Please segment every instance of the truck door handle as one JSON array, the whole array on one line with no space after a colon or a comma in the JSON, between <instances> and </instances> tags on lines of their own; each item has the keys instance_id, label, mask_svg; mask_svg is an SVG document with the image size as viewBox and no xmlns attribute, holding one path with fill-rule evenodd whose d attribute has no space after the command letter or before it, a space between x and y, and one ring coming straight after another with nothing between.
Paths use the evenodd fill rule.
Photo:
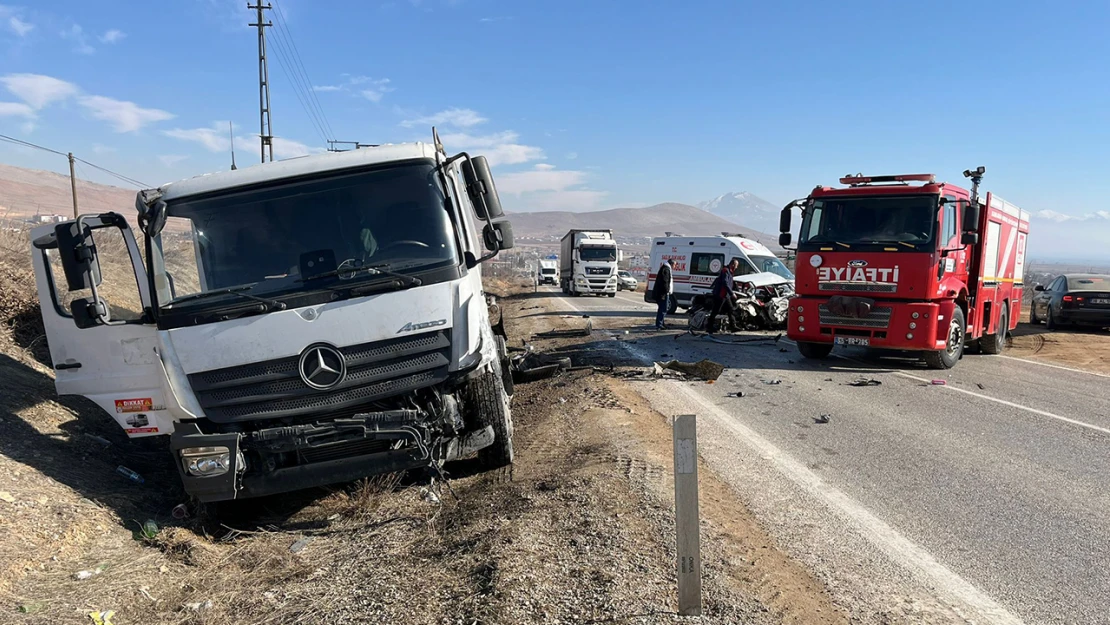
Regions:
<instances>
[{"instance_id":1,"label":"truck door handle","mask_svg":"<svg viewBox=\"0 0 1110 625\"><path fill-rule=\"evenodd\" d=\"M82 367L82 363L62 363L55 366L55 370L61 370L78 369Z\"/></svg>"}]
</instances>

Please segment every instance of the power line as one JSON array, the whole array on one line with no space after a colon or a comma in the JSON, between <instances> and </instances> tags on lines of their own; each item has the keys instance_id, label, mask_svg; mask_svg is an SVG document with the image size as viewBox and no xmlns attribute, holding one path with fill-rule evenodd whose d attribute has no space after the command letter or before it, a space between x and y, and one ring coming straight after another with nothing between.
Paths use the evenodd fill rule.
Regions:
<instances>
[{"instance_id":1,"label":"power line","mask_svg":"<svg viewBox=\"0 0 1110 625\"><path fill-rule=\"evenodd\" d=\"M272 2L278 17L278 25L280 30L284 30L285 35L293 51L293 57L300 69L303 81L327 132L327 137L333 137L334 133L329 121L326 116L306 69L287 21L281 8L277 1Z\"/></svg>"},{"instance_id":2,"label":"power line","mask_svg":"<svg viewBox=\"0 0 1110 625\"><path fill-rule=\"evenodd\" d=\"M120 180L141 188L150 188L153 186L148 184L128 177L92 163L78 157L74 157L75 160L115 177Z\"/></svg>"},{"instance_id":3,"label":"power line","mask_svg":"<svg viewBox=\"0 0 1110 625\"><path fill-rule=\"evenodd\" d=\"M323 124L311 107L309 102L304 94L305 89L301 84L292 61L289 57L286 49L286 45L282 38L279 30L274 30L275 36L272 40L274 44L274 48L278 53L279 67L290 82L294 93L322 140L326 141L327 139Z\"/></svg>"},{"instance_id":4,"label":"power line","mask_svg":"<svg viewBox=\"0 0 1110 625\"><path fill-rule=\"evenodd\" d=\"M7 142L37 149L52 153L64 157L68 157L67 154L29 142L4 135L0 135L0 140L3 140Z\"/></svg>"},{"instance_id":5,"label":"power line","mask_svg":"<svg viewBox=\"0 0 1110 625\"><path fill-rule=\"evenodd\" d=\"M73 159L115 177L120 180L142 188L150 188L150 185L118 173L85 160L78 157L73 157ZM0 134L0 141L4 141L10 143L40 150L64 157L69 158L68 154L36 144L8 136Z\"/></svg>"}]
</instances>

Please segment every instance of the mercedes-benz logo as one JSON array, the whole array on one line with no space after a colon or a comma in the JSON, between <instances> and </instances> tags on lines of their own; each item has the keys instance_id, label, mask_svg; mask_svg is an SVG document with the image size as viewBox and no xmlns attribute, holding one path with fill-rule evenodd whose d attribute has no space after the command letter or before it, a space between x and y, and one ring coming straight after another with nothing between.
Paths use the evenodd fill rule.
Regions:
<instances>
[{"instance_id":1,"label":"mercedes-benz logo","mask_svg":"<svg viewBox=\"0 0 1110 625\"><path fill-rule=\"evenodd\" d=\"M315 389L324 390L335 387L344 380L347 372L345 359L337 349L329 345L323 344L318 344L307 347L299 359L298 368L302 380L309 386Z\"/></svg>"}]
</instances>

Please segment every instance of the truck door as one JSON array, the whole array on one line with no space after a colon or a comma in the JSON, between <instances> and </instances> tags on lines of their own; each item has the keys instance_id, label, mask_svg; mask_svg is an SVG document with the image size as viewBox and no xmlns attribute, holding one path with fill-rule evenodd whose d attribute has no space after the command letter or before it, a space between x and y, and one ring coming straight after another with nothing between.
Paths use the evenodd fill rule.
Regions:
<instances>
[{"instance_id":1,"label":"truck door","mask_svg":"<svg viewBox=\"0 0 1110 625\"><path fill-rule=\"evenodd\" d=\"M120 216L82 217L94 244L93 255L99 280L92 280L106 313L99 324L81 328L72 311L91 294L91 289L72 289L60 257L67 249L59 249L58 231L75 227L75 220L32 230L32 258L41 310L54 369L56 390L61 395L82 395L93 401L112 416L131 437L167 434L172 430L172 417L167 413L163 387L165 378L157 350L157 330L149 318L151 303L141 256L132 232Z\"/></svg>"}]
</instances>

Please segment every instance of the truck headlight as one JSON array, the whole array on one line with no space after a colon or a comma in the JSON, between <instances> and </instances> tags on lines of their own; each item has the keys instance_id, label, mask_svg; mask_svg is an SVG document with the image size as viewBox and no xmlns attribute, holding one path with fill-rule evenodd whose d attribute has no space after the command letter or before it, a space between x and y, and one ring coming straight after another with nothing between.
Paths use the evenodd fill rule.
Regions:
<instances>
[{"instance_id":1,"label":"truck headlight","mask_svg":"<svg viewBox=\"0 0 1110 625\"><path fill-rule=\"evenodd\" d=\"M230 468L230 453L229 448L222 446L204 447L185 448L180 451L181 458L185 471L192 476L203 477L219 476L228 472Z\"/></svg>"}]
</instances>

